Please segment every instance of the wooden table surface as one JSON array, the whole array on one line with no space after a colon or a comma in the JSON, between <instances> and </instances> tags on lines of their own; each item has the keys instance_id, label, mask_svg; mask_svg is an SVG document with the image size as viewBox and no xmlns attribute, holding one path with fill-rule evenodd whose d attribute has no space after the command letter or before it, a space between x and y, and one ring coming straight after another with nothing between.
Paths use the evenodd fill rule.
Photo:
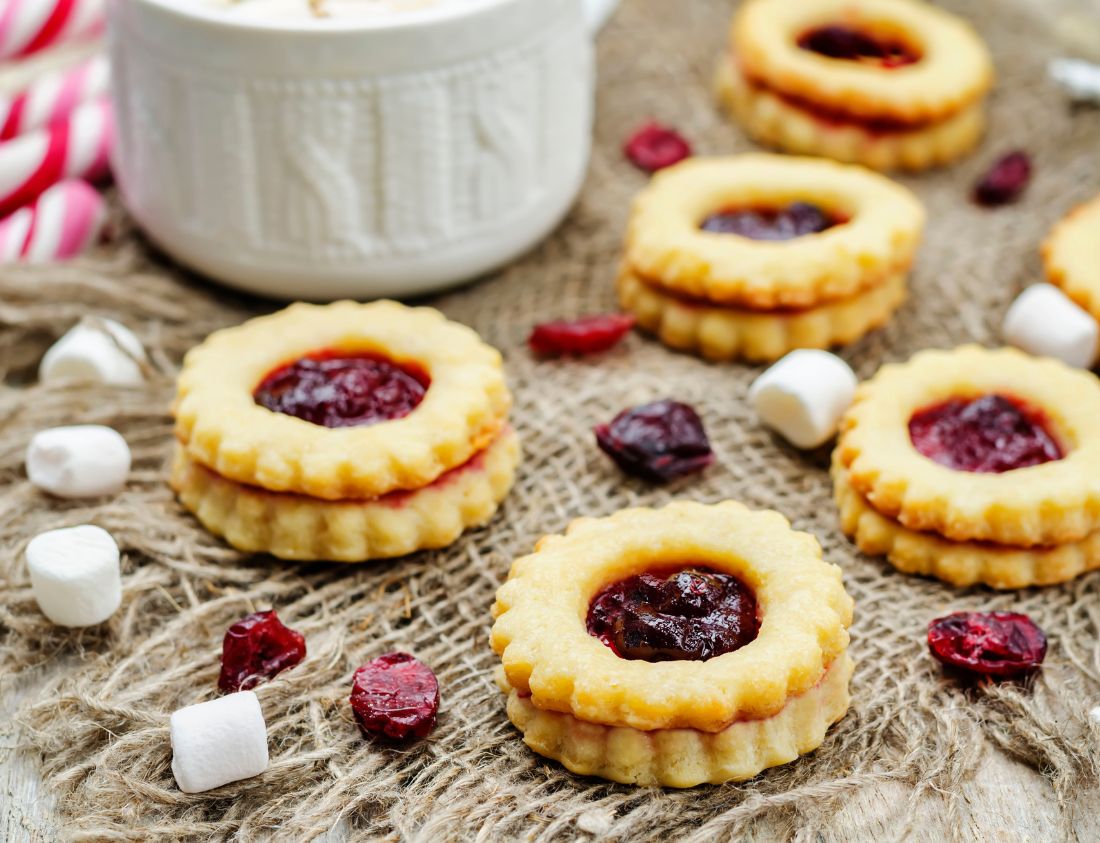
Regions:
<instances>
[{"instance_id":1,"label":"wooden table surface","mask_svg":"<svg viewBox=\"0 0 1100 843\"><path fill-rule=\"evenodd\" d=\"M1100 841L1100 788L1089 808L1065 818L1050 785L1039 773L988 747L986 758L978 774L955 794L930 793L922 798L923 826L908 833L894 825L897 802L911 798L909 786L890 782L863 789L842 806L836 827L866 829L866 840L882 841L902 838L935 841L954 839L1001 843L1045 843L1065 840L1068 827L1077 841ZM31 759L16 751L16 735L12 718L21 701L31 697L50 677L64 672L64 665L54 664L45 672L18 679L0 676L0 843L61 840L63 828L57 816L55 800L44 785ZM1100 58L1100 0L1030 0L1043 9L1044 15L1065 41L1068 53ZM788 833L764 819L755 828L754 841L782 840ZM17 83L26 71L0 70L0 90ZM816 840L848 843L822 829Z\"/></svg>"}]
</instances>

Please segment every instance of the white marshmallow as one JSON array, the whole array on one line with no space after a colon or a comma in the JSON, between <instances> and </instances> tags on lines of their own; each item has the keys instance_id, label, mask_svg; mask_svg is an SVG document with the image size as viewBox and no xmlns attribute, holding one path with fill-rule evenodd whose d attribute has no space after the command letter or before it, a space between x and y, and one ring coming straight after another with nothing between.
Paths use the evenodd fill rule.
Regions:
<instances>
[{"instance_id":1,"label":"white marshmallow","mask_svg":"<svg viewBox=\"0 0 1100 843\"><path fill-rule=\"evenodd\" d=\"M29 479L36 487L62 498L96 497L117 494L124 487L131 465L131 453L125 439L113 429L100 425L77 425L52 428L36 433L27 448L25 463Z\"/></svg>"},{"instance_id":2,"label":"white marshmallow","mask_svg":"<svg viewBox=\"0 0 1100 843\"><path fill-rule=\"evenodd\" d=\"M170 729L173 754L172 771L180 790L186 793L199 793L232 782L253 777L266 771L269 761L266 725L257 696L253 691L243 691L177 710L171 715Z\"/></svg>"},{"instance_id":3,"label":"white marshmallow","mask_svg":"<svg viewBox=\"0 0 1100 843\"><path fill-rule=\"evenodd\" d=\"M1100 105L1100 65L1079 59L1055 58L1048 65L1048 75L1062 86L1074 102L1089 102Z\"/></svg>"},{"instance_id":4,"label":"white marshmallow","mask_svg":"<svg viewBox=\"0 0 1100 843\"><path fill-rule=\"evenodd\" d=\"M835 435L840 419L853 401L858 381L852 369L837 356L825 351L805 349L791 352L761 375L750 387L749 400L763 424L775 430L798 448L809 449L822 445Z\"/></svg>"},{"instance_id":5,"label":"white marshmallow","mask_svg":"<svg viewBox=\"0 0 1100 843\"><path fill-rule=\"evenodd\" d=\"M39 366L39 380L44 382L68 379L99 382L116 385L138 385L144 381L141 363L147 359L141 343L129 329L112 319L83 319L49 348Z\"/></svg>"},{"instance_id":6,"label":"white marshmallow","mask_svg":"<svg viewBox=\"0 0 1100 843\"><path fill-rule=\"evenodd\" d=\"M68 627L94 626L105 621L118 609L121 601L120 556L118 547L111 535L101 528L89 524L41 533L30 542L25 553L34 595L42 611L53 623Z\"/></svg>"},{"instance_id":7,"label":"white marshmallow","mask_svg":"<svg viewBox=\"0 0 1100 843\"><path fill-rule=\"evenodd\" d=\"M1089 368L1096 362L1100 340L1100 327L1092 316L1067 297L1058 287L1043 283L1028 288L1017 298L1008 311L1004 320L1002 331L1007 342L1031 354L1058 358L1072 367Z\"/></svg>"},{"instance_id":8,"label":"white marshmallow","mask_svg":"<svg viewBox=\"0 0 1100 843\"><path fill-rule=\"evenodd\" d=\"M1100 706L1096 706L1091 709L1089 713L1089 718L1096 724L1100 725Z\"/></svg>"}]
</instances>

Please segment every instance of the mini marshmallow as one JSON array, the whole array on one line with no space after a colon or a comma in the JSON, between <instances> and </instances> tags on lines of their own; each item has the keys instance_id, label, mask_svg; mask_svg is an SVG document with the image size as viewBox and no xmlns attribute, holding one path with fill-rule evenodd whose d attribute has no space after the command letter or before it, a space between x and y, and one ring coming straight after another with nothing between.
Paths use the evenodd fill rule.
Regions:
<instances>
[{"instance_id":1,"label":"mini marshmallow","mask_svg":"<svg viewBox=\"0 0 1100 843\"><path fill-rule=\"evenodd\" d=\"M67 379L99 382L116 385L137 385L143 382L142 363L147 359L141 343L129 329L114 320L94 318L82 320L63 336L47 351L40 364L39 380L45 382Z\"/></svg>"},{"instance_id":2,"label":"mini marshmallow","mask_svg":"<svg viewBox=\"0 0 1100 843\"><path fill-rule=\"evenodd\" d=\"M124 487L131 465L131 453L125 439L113 429L100 425L79 425L51 428L35 434L28 447L25 459L26 470L31 483L42 490L63 498L99 497L118 493Z\"/></svg>"},{"instance_id":3,"label":"mini marshmallow","mask_svg":"<svg viewBox=\"0 0 1100 843\"><path fill-rule=\"evenodd\" d=\"M269 761L266 725L257 696L253 691L243 691L177 710L171 715L170 729L173 754L172 771L180 790L185 793L199 793L232 782L257 776L266 770Z\"/></svg>"},{"instance_id":4,"label":"mini marshmallow","mask_svg":"<svg viewBox=\"0 0 1100 843\"><path fill-rule=\"evenodd\" d=\"M1100 104L1100 65L1079 59L1055 58L1048 65L1048 75L1064 88L1072 101Z\"/></svg>"},{"instance_id":5,"label":"mini marshmallow","mask_svg":"<svg viewBox=\"0 0 1100 843\"><path fill-rule=\"evenodd\" d=\"M28 545L25 554L34 596L43 612L53 623L68 627L94 626L105 621L119 608L121 599L120 562L119 549L111 535L101 528L89 524L50 531L38 535Z\"/></svg>"},{"instance_id":6,"label":"mini marshmallow","mask_svg":"<svg viewBox=\"0 0 1100 843\"><path fill-rule=\"evenodd\" d=\"M1044 283L1027 288L1015 301L1006 314L1002 331L1007 342L1033 355L1054 357L1072 366L1089 369L1096 361L1100 344L1100 327L1092 316L1067 297L1058 287Z\"/></svg>"},{"instance_id":7,"label":"mini marshmallow","mask_svg":"<svg viewBox=\"0 0 1100 843\"><path fill-rule=\"evenodd\" d=\"M763 424L775 430L798 448L809 449L822 445L835 435L840 419L853 401L858 380L847 363L829 352L805 349L791 352L761 375L750 387L749 400Z\"/></svg>"}]
</instances>

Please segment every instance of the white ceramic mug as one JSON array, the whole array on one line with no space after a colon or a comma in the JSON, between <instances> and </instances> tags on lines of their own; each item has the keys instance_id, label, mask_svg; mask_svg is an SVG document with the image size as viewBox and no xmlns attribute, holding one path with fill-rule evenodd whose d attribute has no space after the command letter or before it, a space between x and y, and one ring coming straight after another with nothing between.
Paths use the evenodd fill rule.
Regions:
<instances>
[{"instance_id":1,"label":"white ceramic mug","mask_svg":"<svg viewBox=\"0 0 1100 843\"><path fill-rule=\"evenodd\" d=\"M378 19L244 20L189 0L109 0L109 30L118 130L112 165L124 202L151 239L179 261L224 283L272 297L317 299L410 296L444 288L499 267L532 247L559 223L580 190L590 151L594 84L592 39L620 0L464 0Z\"/></svg>"}]
</instances>

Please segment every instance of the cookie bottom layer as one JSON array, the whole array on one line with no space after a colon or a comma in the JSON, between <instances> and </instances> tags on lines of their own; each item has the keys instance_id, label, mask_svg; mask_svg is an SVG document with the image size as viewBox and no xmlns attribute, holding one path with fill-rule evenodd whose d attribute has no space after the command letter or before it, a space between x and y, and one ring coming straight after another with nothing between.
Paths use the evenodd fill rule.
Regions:
<instances>
[{"instance_id":1,"label":"cookie bottom layer","mask_svg":"<svg viewBox=\"0 0 1100 843\"><path fill-rule=\"evenodd\" d=\"M489 446L464 465L447 473L431 484L415 491L393 493L367 501L327 501L293 494L276 493L230 481L190 459L181 447L177 447L170 481L182 504L211 532L224 538L233 547L244 552L266 552L283 559L357 562L405 555L416 551L443 547L455 541L466 529L487 524L511 488L521 451L516 433L507 427Z\"/></svg>"},{"instance_id":2,"label":"cookie bottom layer","mask_svg":"<svg viewBox=\"0 0 1100 843\"><path fill-rule=\"evenodd\" d=\"M850 700L848 687L854 665L846 651L833 661L818 684L802 694L790 699L779 713L761 720L737 721L719 732L709 733L694 729L670 729L649 731L589 723L564 713L540 710L509 686L499 671L498 683L508 696L507 713L513 724L522 732L525 743L538 754L557 760L575 774L599 776L623 784L654 785L683 788L700 784L747 780L767 768L788 763L822 745L827 729L846 715Z\"/></svg>"},{"instance_id":3,"label":"cookie bottom layer","mask_svg":"<svg viewBox=\"0 0 1100 843\"><path fill-rule=\"evenodd\" d=\"M982 584L999 589L1012 589L1061 583L1100 567L1100 531L1082 540L1053 547L1018 548L986 542L955 542L934 533L913 530L880 513L848 483L848 472L834 460L833 471L834 493L839 512L841 528L865 554L885 556L894 567L903 573L930 576L959 587Z\"/></svg>"},{"instance_id":4,"label":"cookie bottom layer","mask_svg":"<svg viewBox=\"0 0 1100 843\"><path fill-rule=\"evenodd\" d=\"M792 350L803 348L823 349L852 342L886 323L906 297L906 277L904 273L893 275L878 285L851 297L804 310L776 311L757 311L718 305L672 295L648 283L625 266L620 272L617 284L621 306L635 316L641 328L656 335L665 345L678 350L697 353L710 360L721 361L740 359L759 362L776 360Z\"/></svg>"},{"instance_id":5,"label":"cookie bottom layer","mask_svg":"<svg viewBox=\"0 0 1100 843\"><path fill-rule=\"evenodd\" d=\"M899 170L920 171L952 162L966 155L977 145L985 129L984 104L980 101L941 122L908 129L877 130L867 125L821 115L748 80L729 58L720 64L717 80L717 92L722 104L758 142L792 153L823 156L844 162L857 163L879 170Z\"/></svg>"}]
</instances>

